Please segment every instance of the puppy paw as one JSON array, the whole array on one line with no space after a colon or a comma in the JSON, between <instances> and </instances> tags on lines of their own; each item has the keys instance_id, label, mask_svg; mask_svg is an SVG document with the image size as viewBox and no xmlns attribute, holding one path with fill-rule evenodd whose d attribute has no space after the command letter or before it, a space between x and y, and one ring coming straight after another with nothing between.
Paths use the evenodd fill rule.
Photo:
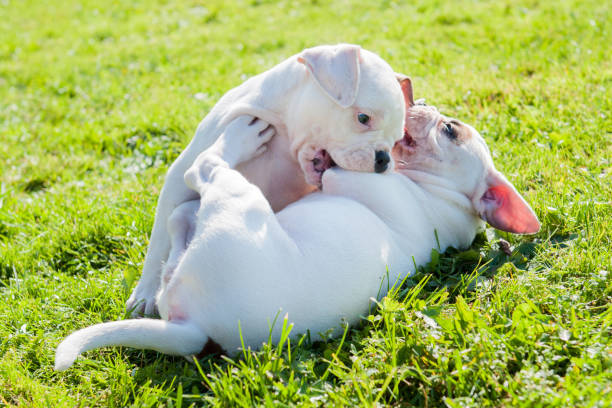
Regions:
<instances>
[{"instance_id":1,"label":"puppy paw","mask_svg":"<svg viewBox=\"0 0 612 408\"><path fill-rule=\"evenodd\" d=\"M276 134L275 128L266 122L250 115L242 115L230 122L214 144L200 154L189 169L184 174L184 179L187 186L194 191L202 192L213 170L220 166L234 168L239 164L252 159L264 153L267 149L266 143Z\"/></svg>"},{"instance_id":2,"label":"puppy paw","mask_svg":"<svg viewBox=\"0 0 612 408\"><path fill-rule=\"evenodd\" d=\"M230 166L223 157L223 152L218 152L218 146L213 145L198 156L190 168L185 172L184 177L185 184L191 189L198 192L202 195L211 173L216 167L230 167Z\"/></svg>"},{"instance_id":3,"label":"puppy paw","mask_svg":"<svg viewBox=\"0 0 612 408\"><path fill-rule=\"evenodd\" d=\"M134 318L146 316L154 316L158 314L156 300L155 296L158 288L153 288L138 284L136 288L133 291L126 303L126 311Z\"/></svg>"},{"instance_id":4,"label":"puppy paw","mask_svg":"<svg viewBox=\"0 0 612 408\"><path fill-rule=\"evenodd\" d=\"M216 150L223 160L227 162L231 168L239 164L250 160L264 153L267 149L266 143L276 134L275 128L268 123L256 117L248 115L244 115L238 117L228 124L225 130L210 149Z\"/></svg>"}]
</instances>

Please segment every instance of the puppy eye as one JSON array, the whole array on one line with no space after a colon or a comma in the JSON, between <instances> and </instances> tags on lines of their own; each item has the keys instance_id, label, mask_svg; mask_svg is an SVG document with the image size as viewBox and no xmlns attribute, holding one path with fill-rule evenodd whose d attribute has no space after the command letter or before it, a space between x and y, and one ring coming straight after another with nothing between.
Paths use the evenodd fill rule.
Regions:
<instances>
[{"instance_id":1,"label":"puppy eye","mask_svg":"<svg viewBox=\"0 0 612 408\"><path fill-rule=\"evenodd\" d=\"M452 140L456 140L457 136L455 131L451 123L445 123L443 127L443 130L447 137Z\"/></svg>"},{"instance_id":2,"label":"puppy eye","mask_svg":"<svg viewBox=\"0 0 612 408\"><path fill-rule=\"evenodd\" d=\"M366 114L362 113L358 113L357 118L360 123L365 125L369 123L370 119L370 118L371 117Z\"/></svg>"}]
</instances>

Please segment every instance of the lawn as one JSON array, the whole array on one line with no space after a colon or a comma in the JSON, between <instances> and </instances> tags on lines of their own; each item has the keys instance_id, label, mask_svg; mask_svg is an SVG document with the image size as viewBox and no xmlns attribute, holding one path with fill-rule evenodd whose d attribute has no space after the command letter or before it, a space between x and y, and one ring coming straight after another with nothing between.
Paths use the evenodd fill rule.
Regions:
<instances>
[{"instance_id":1,"label":"lawn","mask_svg":"<svg viewBox=\"0 0 612 408\"><path fill-rule=\"evenodd\" d=\"M612 32L612 9L608 2L591 0L460 1L205 1L2 1L0 8L0 405L65 407L84 406L378 406L563 406L612 407ZM312 333L298 341L246 352L239 359L207 358L197 367L182 359L134 349L108 348L86 353L68 372L53 372L54 348L71 331L97 322L127 318L124 305L141 271L157 199L168 166L192 137L198 123L225 91L309 46L339 42L357 43L385 58L396 70L412 76L416 95L477 128L488 142L497 165L528 200L544 225L538 235L521 237L487 229L468 250L433 252L432 262L372 308L371 314L339 340ZM500 249L504 239L509 243L510 255Z\"/></svg>"}]
</instances>

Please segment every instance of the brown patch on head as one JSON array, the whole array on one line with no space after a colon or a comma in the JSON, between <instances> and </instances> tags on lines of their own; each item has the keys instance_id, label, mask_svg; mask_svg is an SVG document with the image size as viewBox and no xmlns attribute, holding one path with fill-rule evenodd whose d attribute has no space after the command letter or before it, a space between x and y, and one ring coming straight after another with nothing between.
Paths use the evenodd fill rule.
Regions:
<instances>
[{"instance_id":1,"label":"brown patch on head","mask_svg":"<svg viewBox=\"0 0 612 408\"><path fill-rule=\"evenodd\" d=\"M447 119L449 120L442 121L440 125L441 127L441 131L447 135L451 140L457 144L461 144L471 139L472 137L472 133L470 129L466 125L459 121L455 119Z\"/></svg>"},{"instance_id":2,"label":"brown patch on head","mask_svg":"<svg viewBox=\"0 0 612 408\"><path fill-rule=\"evenodd\" d=\"M217 343L209 337L208 340L201 351L195 356L198 360L207 356L217 356L225 353L224 349Z\"/></svg>"}]
</instances>

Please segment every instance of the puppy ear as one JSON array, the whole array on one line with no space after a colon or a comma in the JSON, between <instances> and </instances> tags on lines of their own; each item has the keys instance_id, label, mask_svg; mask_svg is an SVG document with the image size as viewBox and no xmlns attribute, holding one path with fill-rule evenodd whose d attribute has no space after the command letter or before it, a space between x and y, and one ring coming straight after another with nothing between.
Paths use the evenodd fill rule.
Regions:
<instances>
[{"instance_id":1,"label":"puppy ear","mask_svg":"<svg viewBox=\"0 0 612 408\"><path fill-rule=\"evenodd\" d=\"M298 57L298 61L307 67L316 82L328 96L344 108L351 106L355 101L358 91L360 71L359 63L360 53L360 47L355 45L345 44L340 44L336 46L320 46L304 50Z\"/></svg>"},{"instance_id":2,"label":"puppy ear","mask_svg":"<svg viewBox=\"0 0 612 408\"><path fill-rule=\"evenodd\" d=\"M413 97L413 90L411 80L408 76L400 73L396 73L396 77L401 87L404 97L406 108L412 107L415 103Z\"/></svg>"},{"instance_id":3,"label":"puppy ear","mask_svg":"<svg viewBox=\"0 0 612 408\"><path fill-rule=\"evenodd\" d=\"M512 184L500 173L494 170L486 179L487 189L476 204L479 213L482 219L489 223L493 227L501 230L518 234L530 234L537 233L540 229L540 224L534 212L523 198L516 190Z\"/></svg>"}]
</instances>

